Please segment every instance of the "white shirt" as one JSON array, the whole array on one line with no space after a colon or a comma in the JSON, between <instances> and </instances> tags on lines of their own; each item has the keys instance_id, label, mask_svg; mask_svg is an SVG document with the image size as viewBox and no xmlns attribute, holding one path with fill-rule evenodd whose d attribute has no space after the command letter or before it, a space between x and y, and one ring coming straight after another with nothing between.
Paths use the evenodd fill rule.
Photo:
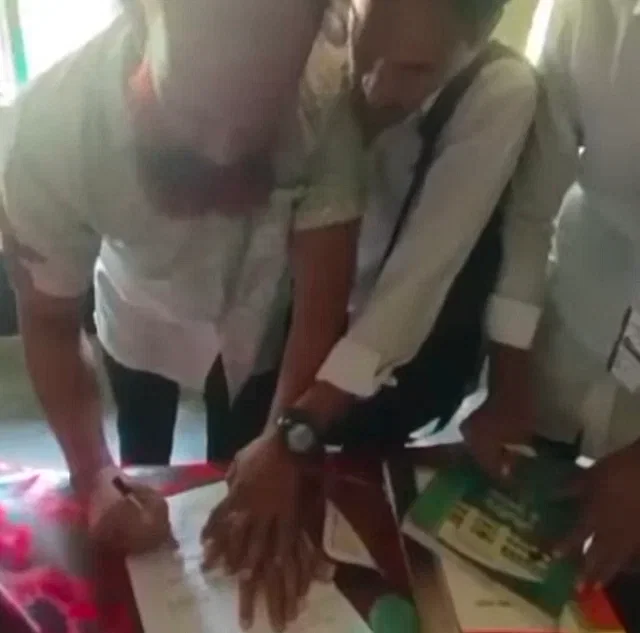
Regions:
<instances>
[{"instance_id":1,"label":"white shirt","mask_svg":"<svg viewBox=\"0 0 640 633\"><path fill-rule=\"evenodd\" d=\"M545 88L537 117L536 134L517 178L511 211L512 239L502 288L524 302L541 306L545 288L547 255L554 220L564 197L555 235L548 297L572 336L604 366L614 344L625 310L640 299L638 281L640 266L640 127L638 123L640 88L638 65L640 58L640 3L636 0L557 0L540 66Z\"/></svg>"},{"instance_id":2,"label":"white shirt","mask_svg":"<svg viewBox=\"0 0 640 633\"><path fill-rule=\"evenodd\" d=\"M298 112L276 158L276 186L269 207L236 214L212 211L199 217L175 218L157 211L149 202L137 179L131 129L123 89L131 66L129 29L119 20L110 29L40 78L23 94L14 107L13 139L1 171L5 218L20 243L33 249L41 258L27 262L38 290L53 296L78 296L87 290L95 266L96 316L99 339L110 354L127 366L160 374L192 388L202 388L216 356L221 352L232 396L256 367L269 325L288 306L279 304L280 291L286 288L288 244L292 230L306 230L358 218L362 191L360 138L343 95L315 94L304 81ZM311 63L308 78L318 69Z\"/></svg>"},{"instance_id":3,"label":"white shirt","mask_svg":"<svg viewBox=\"0 0 640 633\"><path fill-rule=\"evenodd\" d=\"M421 144L417 129L419 112L381 135L374 148L374 168L370 184L372 189L371 202L365 216L359 256L358 282L354 294L355 317L347 334L334 349L318 376L346 391L362 397L373 396L384 384L393 384L393 370L412 359L428 336L443 305L448 292L495 208L514 169L532 121L536 99L536 82L533 70L520 60L502 58L483 69L461 101L439 141L435 160L428 173L421 193L397 245L381 274L376 275L409 187ZM526 346L532 333L519 331L511 325L512 318L521 319L522 306L509 296L498 293L493 299L489 319L491 334L496 340ZM433 97L424 104L423 113L435 102Z\"/></svg>"}]
</instances>

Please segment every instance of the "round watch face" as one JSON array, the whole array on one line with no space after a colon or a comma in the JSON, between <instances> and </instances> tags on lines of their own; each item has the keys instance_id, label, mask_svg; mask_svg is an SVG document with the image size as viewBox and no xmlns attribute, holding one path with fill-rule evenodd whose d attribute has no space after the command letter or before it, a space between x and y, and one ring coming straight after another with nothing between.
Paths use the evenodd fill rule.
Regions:
<instances>
[{"instance_id":1,"label":"round watch face","mask_svg":"<svg viewBox=\"0 0 640 633\"><path fill-rule=\"evenodd\" d=\"M294 424L287 430L287 443L291 451L295 453L305 454L314 449L316 445L316 437L314 431L310 426L303 424Z\"/></svg>"}]
</instances>

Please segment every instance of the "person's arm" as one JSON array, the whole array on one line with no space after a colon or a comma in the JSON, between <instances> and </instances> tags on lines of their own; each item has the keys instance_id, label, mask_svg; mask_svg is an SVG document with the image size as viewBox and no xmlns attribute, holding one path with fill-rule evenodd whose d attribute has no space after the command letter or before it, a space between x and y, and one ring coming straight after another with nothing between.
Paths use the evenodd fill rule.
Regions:
<instances>
[{"instance_id":1,"label":"person's arm","mask_svg":"<svg viewBox=\"0 0 640 633\"><path fill-rule=\"evenodd\" d=\"M361 131L354 118L352 96L343 90L339 97L322 97L307 109L312 112L307 122L316 135L317 145L311 156L309 185L305 198L297 210L291 245L291 268L293 280L293 315L270 419L273 424L284 408L294 405L315 383L317 372L346 328L348 301L354 275L360 219L364 207L366 160ZM320 81L309 92L315 95L324 89L330 94L336 88L324 84Z\"/></svg>"},{"instance_id":2,"label":"person's arm","mask_svg":"<svg viewBox=\"0 0 640 633\"><path fill-rule=\"evenodd\" d=\"M571 53L578 2L559 2L554 10L540 66L541 83L539 100L533 131L512 182L512 194L505 218L503 263L500 278L488 312L488 330L494 344L492 348L490 394L505 404L529 402L530 350L541 313L554 220L566 191L576 177L582 133L575 92L574 80L571 74Z\"/></svg>"},{"instance_id":3,"label":"person's arm","mask_svg":"<svg viewBox=\"0 0 640 633\"><path fill-rule=\"evenodd\" d=\"M429 334L451 286L490 217L512 173L526 137L534 113L536 94L535 81L530 70L519 62L503 60L485 69L462 101L443 137L437 157L428 174L420 197L403 233L362 311L345 336L333 350L317 377L325 385L329 383L338 391L362 398L370 397L391 380L394 369L411 360Z\"/></svg>"},{"instance_id":4,"label":"person's arm","mask_svg":"<svg viewBox=\"0 0 640 633\"><path fill-rule=\"evenodd\" d=\"M3 207L0 212L4 251L12 283L15 289L20 331L24 346L28 370L35 390L43 406L46 418L62 449L72 475L87 478L111 462L102 431L102 413L95 371L90 358L90 347L82 335L82 301L90 287L93 267L101 239L80 222L78 214L40 175L18 149L13 148L3 169Z\"/></svg>"},{"instance_id":5,"label":"person's arm","mask_svg":"<svg viewBox=\"0 0 640 633\"><path fill-rule=\"evenodd\" d=\"M534 127L512 182L512 192L505 219L503 245L504 251L501 275L488 311L487 325L491 340L489 389L486 404L464 425L463 432L478 461L490 472L498 476L509 476L511 459L503 450L504 445L528 443L535 428L532 397L532 360L530 351L542 309L553 226L563 196L576 177L582 133L571 71L571 52L579 2L558 2L554 10L540 66L541 86Z\"/></svg>"},{"instance_id":6,"label":"person's arm","mask_svg":"<svg viewBox=\"0 0 640 633\"><path fill-rule=\"evenodd\" d=\"M72 477L80 481L90 477L104 467L112 463L102 429L102 406L91 349L88 339L82 333L82 298L72 299L58 299L49 297L35 290L27 281L15 283L20 327L28 369L35 391L43 406L47 420L62 449Z\"/></svg>"},{"instance_id":7,"label":"person's arm","mask_svg":"<svg viewBox=\"0 0 640 633\"><path fill-rule=\"evenodd\" d=\"M298 611L301 597L306 595L320 556L304 534L306 504L322 497L310 492L301 460L288 450L273 424L285 408L296 403L301 395L314 383L316 372L344 328L355 259L359 221L362 209L364 151L360 131L353 120L349 99L315 98L313 89L303 92L303 103L310 97L314 99L306 111L309 116L307 129L314 137L305 178L305 194L296 209L291 242L291 267L293 279L293 317L269 422L261 435L238 453L229 473L229 496L212 513L201 534L206 544L204 567L217 565L224 561L228 573L241 572L240 589L241 619L247 627L251 625L257 589L264 590L273 625L281 629Z\"/></svg>"},{"instance_id":8,"label":"person's arm","mask_svg":"<svg viewBox=\"0 0 640 633\"><path fill-rule=\"evenodd\" d=\"M101 400L89 343L82 333L82 314L83 296L75 298L58 298L46 295L37 289L20 246L15 237L4 235L4 249L16 295L20 330L23 342L28 370L35 390L43 406L47 419L63 451L72 476L81 478L97 472L111 462L102 430L102 417Z\"/></svg>"},{"instance_id":9,"label":"person's arm","mask_svg":"<svg viewBox=\"0 0 640 633\"><path fill-rule=\"evenodd\" d=\"M320 229L297 232L293 239L291 261L294 288L292 321L283 359L280 376L270 419L272 424L284 408L295 403L314 382L316 374L336 342L343 334L347 320L347 306L355 267L359 222L352 221L348 223Z\"/></svg>"}]
</instances>

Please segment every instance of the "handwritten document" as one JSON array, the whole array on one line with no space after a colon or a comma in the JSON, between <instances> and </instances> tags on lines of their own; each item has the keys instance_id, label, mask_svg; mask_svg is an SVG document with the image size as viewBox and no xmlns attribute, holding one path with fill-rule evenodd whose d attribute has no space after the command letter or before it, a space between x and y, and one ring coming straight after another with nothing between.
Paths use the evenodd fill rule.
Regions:
<instances>
[{"instance_id":1,"label":"handwritten document","mask_svg":"<svg viewBox=\"0 0 640 633\"><path fill-rule=\"evenodd\" d=\"M226 495L226 484L218 483L169 498L170 517L179 548L174 551L165 550L126 560L145 633L241 633L238 617L238 593L236 580L201 571L202 549L200 543L200 531L210 512ZM334 584L317 584L310 591L307 609L287 629L287 633L371 633L369 628ZM272 633L264 604L257 607L256 620L250 633Z\"/></svg>"}]
</instances>

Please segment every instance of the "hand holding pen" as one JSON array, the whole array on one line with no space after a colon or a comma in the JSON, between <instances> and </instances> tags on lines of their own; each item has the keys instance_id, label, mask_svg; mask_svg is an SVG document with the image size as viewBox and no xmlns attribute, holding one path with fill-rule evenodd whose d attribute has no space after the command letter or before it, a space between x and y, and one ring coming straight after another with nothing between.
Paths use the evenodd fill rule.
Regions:
<instances>
[{"instance_id":1,"label":"hand holding pen","mask_svg":"<svg viewBox=\"0 0 640 633\"><path fill-rule=\"evenodd\" d=\"M129 480L118 468L110 467L100 472L97 476L88 497L88 514L90 534L100 546L127 554L136 554L151 551L173 542L169 520L168 506L163 496L151 487Z\"/></svg>"}]
</instances>

